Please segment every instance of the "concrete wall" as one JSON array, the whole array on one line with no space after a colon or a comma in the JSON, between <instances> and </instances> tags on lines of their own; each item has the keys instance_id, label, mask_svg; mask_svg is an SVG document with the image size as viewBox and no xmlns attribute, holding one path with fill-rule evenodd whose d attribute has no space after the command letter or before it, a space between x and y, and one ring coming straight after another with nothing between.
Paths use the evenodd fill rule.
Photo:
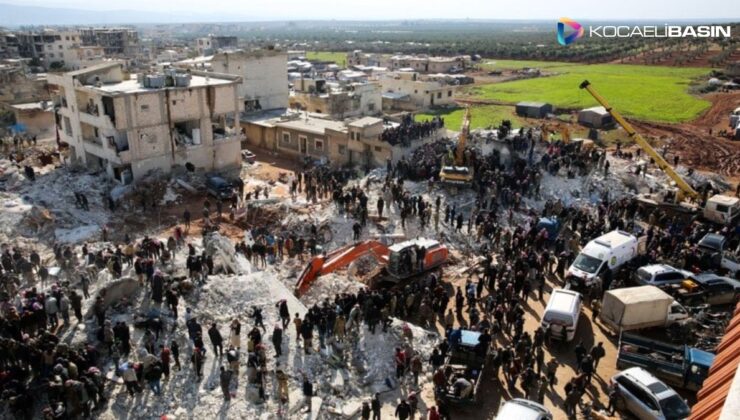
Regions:
<instances>
[{"instance_id":1,"label":"concrete wall","mask_svg":"<svg viewBox=\"0 0 740 420\"><path fill-rule=\"evenodd\" d=\"M262 52L244 52L222 53L215 55L212 62L213 69L217 72L241 76L242 82L236 91L240 101L258 99L263 110L288 107L287 54L279 51L264 51Z\"/></svg>"},{"instance_id":2,"label":"concrete wall","mask_svg":"<svg viewBox=\"0 0 740 420\"><path fill-rule=\"evenodd\" d=\"M55 122L54 113L50 111L44 111L40 110L20 111L16 110L15 113L16 122L25 125L28 134L34 136L50 134L54 132L54 126Z\"/></svg>"}]
</instances>

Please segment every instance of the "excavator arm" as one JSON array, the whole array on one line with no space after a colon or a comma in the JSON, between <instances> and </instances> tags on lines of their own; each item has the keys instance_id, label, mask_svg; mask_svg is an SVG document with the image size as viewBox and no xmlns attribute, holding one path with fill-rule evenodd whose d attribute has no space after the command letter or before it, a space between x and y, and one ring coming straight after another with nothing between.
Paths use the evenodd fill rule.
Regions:
<instances>
[{"instance_id":1,"label":"excavator arm","mask_svg":"<svg viewBox=\"0 0 740 420\"><path fill-rule=\"evenodd\" d=\"M628 134L656 163L658 167L670 177L676 184L679 188L681 192L677 198L681 201L683 194L693 199L697 200L701 199L699 193L692 188L644 138L638 133L634 129L623 117L620 113L613 109L602 96L595 91L588 80L584 80L579 87L582 89L586 89L612 116L624 129Z\"/></svg>"},{"instance_id":2,"label":"excavator arm","mask_svg":"<svg viewBox=\"0 0 740 420\"><path fill-rule=\"evenodd\" d=\"M387 264L390 251L387 246L377 241L369 240L350 245L339 248L324 255L318 256L311 259L299 277L296 284L295 293L299 297L305 293L316 278L345 267L360 258L368 254L373 256L383 265Z\"/></svg>"}]
</instances>

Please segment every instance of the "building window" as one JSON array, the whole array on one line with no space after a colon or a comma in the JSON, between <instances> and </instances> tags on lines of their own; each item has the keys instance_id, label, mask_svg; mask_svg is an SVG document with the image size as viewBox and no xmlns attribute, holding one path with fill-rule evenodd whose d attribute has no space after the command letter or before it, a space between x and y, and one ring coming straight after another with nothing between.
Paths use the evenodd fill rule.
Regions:
<instances>
[{"instance_id":1,"label":"building window","mask_svg":"<svg viewBox=\"0 0 740 420\"><path fill-rule=\"evenodd\" d=\"M323 151L323 149L324 145L323 140L315 140L315 149L318 151Z\"/></svg>"},{"instance_id":2,"label":"building window","mask_svg":"<svg viewBox=\"0 0 740 420\"><path fill-rule=\"evenodd\" d=\"M61 46L60 44L58 47L59 50L62 50L63 48L62 44Z\"/></svg>"},{"instance_id":3,"label":"building window","mask_svg":"<svg viewBox=\"0 0 740 420\"><path fill-rule=\"evenodd\" d=\"M54 53L50 53L49 56L49 58L54 58Z\"/></svg>"},{"instance_id":4,"label":"building window","mask_svg":"<svg viewBox=\"0 0 740 420\"><path fill-rule=\"evenodd\" d=\"M140 109L141 109L142 112L150 110L149 109L149 105L141 105Z\"/></svg>"},{"instance_id":5,"label":"building window","mask_svg":"<svg viewBox=\"0 0 740 420\"><path fill-rule=\"evenodd\" d=\"M254 99L256 100L248 100L244 101L244 111L246 112L250 112L257 111L262 109L261 105L258 99Z\"/></svg>"},{"instance_id":6,"label":"building window","mask_svg":"<svg viewBox=\"0 0 740 420\"><path fill-rule=\"evenodd\" d=\"M441 92L437 92L437 99L441 99L442 95L442 94Z\"/></svg>"},{"instance_id":7,"label":"building window","mask_svg":"<svg viewBox=\"0 0 740 420\"><path fill-rule=\"evenodd\" d=\"M69 36L65 36L65 40L69 41L70 40Z\"/></svg>"},{"instance_id":8,"label":"building window","mask_svg":"<svg viewBox=\"0 0 740 420\"><path fill-rule=\"evenodd\" d=\"M452 92L450 89L448 92L448 97L451 97L452 96Z\"/></svg>"},{"instance_id":9,"label":"building window","mask_svg":"<svg viewBox=\"0 0 740 420\"><path fill-rule=\"evenodd\" d=\"M371 103L369 104L368 105L368 110L372 112L373 111L375 111L375 103Z\"/></svg>"},{"instance_id":10,"label":"building window","mask_svg":"<svg viewBox=\"0 0 740 420\"><path fill-rule=\"evenodd\" d=\"M345 155L346 153L346 146L342 145L338 145L338 153L341 155Z\"/></svg>"},{"instance_id":11,"label":"building window","mask_svg":"<svg viewBox=\"0 0 740 420\"><path fill-rule=\"evenodd\" d=\"M282 135L282 144L288 145L291 141L291 137L289 132L283 132Z\"/></svg>"},{"instance_id":12,"label":"building window","mask_svg":"<svg viewBox=\"0 0 740 420\"><path fill-rule=\"evenodd\" d=\"M381 152L382 150L383 149L379 146L375 146L374 148L376 152Z\"/></svg>"}]
</instances>

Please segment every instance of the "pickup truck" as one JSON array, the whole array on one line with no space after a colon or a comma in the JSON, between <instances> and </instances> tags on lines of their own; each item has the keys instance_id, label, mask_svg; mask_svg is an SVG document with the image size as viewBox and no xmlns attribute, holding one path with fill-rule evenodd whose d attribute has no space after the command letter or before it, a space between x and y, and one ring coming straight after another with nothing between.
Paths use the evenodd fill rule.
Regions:
<instances>
[{"instance_id":1,"label":"pickup truck","mask_svg":"<svg viewBox=\"0 0 740 420\"><path fill-rule=\"evenodd\" d=\"M672 296L683 305L694 306L706 303L710 305L721 305L734 304L740 295L740 281L710 273L701 273L703 274L693 275L688 279L678 284L669 284L659 287L664 291Z\"/></svg>"},{"instance_id":2,"label":"pickup truck","mask_svg":"<svg viewBox=\"0 0 740 420\"><path fill-rule=\"evenodd\" d=\"M642 367L670 385L697 392L700 388L716 355L685 345L673 345L634 334L623 333L620 338L618 350L617 368L623 370L632 367Z\"/></svg>"},{"instance_id":3,"label":"pickup truck","mask_svg":"<svg viewBox=\"0 0 740 420\"><path fill-rule=\"evenodd\" d=\"M454 345L451 349L444 366L444 370L449 373L447 377L447 385L444 390L439 393L437 397L445 400L448 404L461 406L474 405L480 402L479 398L484 380L484 373L489 349L485 349L481 352L478 345L481 333L463 329L460 342ZM455 384L458 379L465 379L461 383L468 382L473 385L472 391L465 397L461 396L460 389Z\"/></svg>"}]
</instances>

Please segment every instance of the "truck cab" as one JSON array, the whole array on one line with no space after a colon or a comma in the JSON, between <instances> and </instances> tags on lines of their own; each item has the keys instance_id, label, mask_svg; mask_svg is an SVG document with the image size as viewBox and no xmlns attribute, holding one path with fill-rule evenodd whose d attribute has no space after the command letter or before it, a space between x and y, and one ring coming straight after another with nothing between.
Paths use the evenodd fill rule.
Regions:
<instances>
[{"instance_id":1,"label":"truck cab","mask_svg":"<svg viewBox=\"0 0 740 420\"><path fill-rule=\"evenodd\" d=\"M389 274L395 278L400 279L406 278L431 269L440 265L446 261L448 253L447 248L435 240L427 239L415 239L395 244L389 247L389 255L388 264L386 268ZM420 265L418 258L423 259Z\"/></svg>"},{"instance_id":2,"label":"truck cab","mask_svg":"<svg viewBox=\"0 0 740 420\"><path fill-rule=\"evenodd\" d=\"M707 200L707 202L703 210L703 216L705 219L718 224L726 225L730 225L740 219L740 198L723 195L715 195Z\"/></svg>"}]
</instances>

